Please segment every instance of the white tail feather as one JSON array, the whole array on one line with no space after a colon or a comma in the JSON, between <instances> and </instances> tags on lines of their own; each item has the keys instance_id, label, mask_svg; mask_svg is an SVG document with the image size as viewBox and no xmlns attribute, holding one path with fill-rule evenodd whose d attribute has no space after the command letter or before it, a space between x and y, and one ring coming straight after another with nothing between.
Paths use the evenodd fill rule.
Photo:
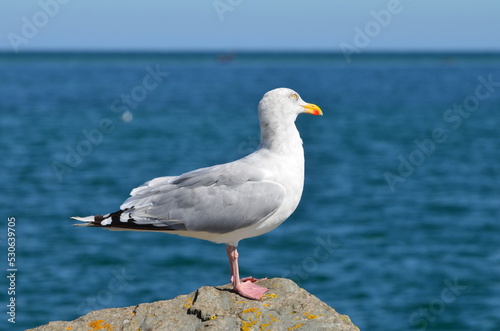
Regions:
<instances>
[{"instance_id":1,"label":"white tail feather","mask_svg":"<svg viewBox=\"0 0 500 331\"><path fill-rule=\"evenodd\" d=\"M89 216L85 217L72 217L70 218L76 220L89 223L94 221L94 216Z\"/></svg>"}]
</instances>

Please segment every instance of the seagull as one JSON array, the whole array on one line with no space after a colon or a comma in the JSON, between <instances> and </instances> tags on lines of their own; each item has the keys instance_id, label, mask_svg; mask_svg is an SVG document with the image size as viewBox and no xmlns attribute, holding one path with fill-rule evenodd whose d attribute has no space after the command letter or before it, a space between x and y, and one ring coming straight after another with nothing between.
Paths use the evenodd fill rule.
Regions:
<instances>
[{"instance_id":1,"label":"seagull","mask_svg":"<svg viewBox=\"0 0 500 331\"><path fill-rule=\"evenodd\" d=\"M230 265L231 281L235 292L248 299L259 300L268 289L253 283L258 280L250 276L240 280L238 264L238 252L237 247L240 240L261 235L274 229L282 223L294 212L301 198L304 182L304 153L301 138L295 124L296 117L302 113L317 115L323 115L322 111L317 105L304 102L296 91L286 88L277 88L266 93L259 103L258 108L261 135L259 148L254 152L236 161L195 170L176 176L168 176L155 178L132 190L129 197L116 212L100 215L72 218L86 223L74 225L106 228L112 230L151 231L168 233L226 244L226 251Z\"/></svg>"}]
</instances>

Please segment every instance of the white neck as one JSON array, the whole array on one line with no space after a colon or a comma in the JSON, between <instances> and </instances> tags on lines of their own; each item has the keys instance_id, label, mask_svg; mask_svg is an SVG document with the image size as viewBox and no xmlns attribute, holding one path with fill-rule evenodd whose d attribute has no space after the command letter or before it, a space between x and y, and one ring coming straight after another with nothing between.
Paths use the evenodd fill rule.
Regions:
<instances>
[{"instance_id":1,"label":"white neck","mask_svg":"<svg viewBox=\"0 0 500 331\"><path fill-rule=\"evenodd\" d=\"M276 122L271 125L265 125L261 126L261 140L260 147L268 149L275 153L289 155L303 154L302 140L293 120L292 123L282 123Z\"/></svg>"}]
</instances>

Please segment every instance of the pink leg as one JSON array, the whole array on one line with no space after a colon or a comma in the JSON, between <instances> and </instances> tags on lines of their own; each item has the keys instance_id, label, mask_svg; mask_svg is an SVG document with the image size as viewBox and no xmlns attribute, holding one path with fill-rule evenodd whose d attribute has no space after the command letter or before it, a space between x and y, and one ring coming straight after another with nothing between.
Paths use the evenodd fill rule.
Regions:
<instances>
[{"instance_id":1,"label":"pink leg","mask_svg":"<svg viewBox=\"0 0 500 331\"><path fill-rule=\"evenodd\" d=\"M233 285L235 291L242 296L251 299L256 300L260 300L262 296L268 289L257 285L253 283L257 280L252 277L248 277L243 279L239 279L238 257L238 253L236 247L230 245L226 245L226 250L228 257L230 265L231 277L231 281Z\"/></svg>"}]
</instances>

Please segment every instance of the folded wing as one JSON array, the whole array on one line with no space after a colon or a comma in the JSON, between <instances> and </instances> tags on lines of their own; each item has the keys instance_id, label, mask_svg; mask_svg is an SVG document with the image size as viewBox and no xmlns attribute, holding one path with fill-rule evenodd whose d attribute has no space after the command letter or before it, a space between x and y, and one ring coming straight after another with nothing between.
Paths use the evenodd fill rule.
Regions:
<instances>
[{"instance_id":1,"label":"folded wing","mask_svg":"<svg viewBox=\"0 0 500 331\"><path fill-rule=\"evenodd\" d=\"M125 210L120 216L120 221L132 228L133 226L162 230L204 231L214 233L225 233L247 227L265 219L274 213L281 205L286 193L282 185L272 181L264 179L264 172L240 160L235 162L197 170L177 177L164 177L156 178L133 190L129 199L121 206L121 210Z\"/></svg>"}]
</instances>

